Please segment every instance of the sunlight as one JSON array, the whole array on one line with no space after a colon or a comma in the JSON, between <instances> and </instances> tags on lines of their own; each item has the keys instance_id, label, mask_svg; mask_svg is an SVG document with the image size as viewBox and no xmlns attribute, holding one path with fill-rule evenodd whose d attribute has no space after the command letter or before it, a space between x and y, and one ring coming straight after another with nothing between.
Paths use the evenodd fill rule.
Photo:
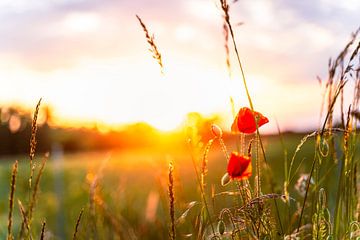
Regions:
<instances>
[{"instance_id":1,"label":"sunlight","mask_svg":"<svg viewBox=\"0 0 360 240\"><path fill-rule=\"evenodd\" d=\"M185 42L193 40L194 36L195 38L196 30L194 28L188 25L181 25L177 27L176 26L175 34L176 38L181 41Z\"/></svg>"},{"instance_id":2,"label":"sunlight","mask_svg":"<svg viewBox=\"0 0 360 240\"><path fill-rule=\"evenodd\" d=\"M82 13L74 12L76 13L71 13L67 15L63 21L63 26L67 32L74 33L85 33L94 32L100 25L100 20L98 16L96 14L92 13Z\"/></svg>"},{"instance_id":3,"label":"sunlight","mask_svg":"<svg viewBox=\"0 0 360 240\"><path fill-rule=\"evenodd\" d=\"M186 7L189 12L195 16L204 20L210 21L214 21L218 20L213 16L220 16L220 14L219 10L218 10L215 2L211 1L192 0L190 1L186 1Z\"/></svg>"}]
</instances>

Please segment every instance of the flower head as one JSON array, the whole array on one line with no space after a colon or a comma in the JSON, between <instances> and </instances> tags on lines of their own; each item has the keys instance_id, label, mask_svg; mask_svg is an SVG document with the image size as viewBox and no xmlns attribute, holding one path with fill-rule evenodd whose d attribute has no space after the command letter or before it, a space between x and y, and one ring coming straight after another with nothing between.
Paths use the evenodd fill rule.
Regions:
<instances>
[{"instance_id":1,"label":"flower head","mask_svg":"<svg viewBox=\"0 0 360 240\"><path fill-rule=\"evenodd\" d=\"M252 172L252 169L251 160L250 156L243 156L236 152L232 152L229 160L227 168L227 172L232 179L238 179L240 180L247 179L251 176Z\"/></svg>"},{"instance_id":2,"label":"flower head","mask_svg":"<svg viewBox=\"0 0 360 240\"><path fill-rule=\"evenodd\" d=\"M221 138L223 133L222 134L222 129L217 125L216 124L212 124L211 126L211 130L214 136L214 137Z\"/></svg>"},{"instance_id":3,"label":"flower head","mask_svg":"<svg viewBox=\"0 0 360 240\"><path fill-rule=\"evenodd\" d=\"M257 119L258 123L258 127L260 127L265 124L269 122L268 118L264 116L260 113L252 110L246 107L242 107L239 111L232 125L231 129L233 132L250 133L254 133L256 130L256 124L255 120Z\"/></svg>"}]
</instances>

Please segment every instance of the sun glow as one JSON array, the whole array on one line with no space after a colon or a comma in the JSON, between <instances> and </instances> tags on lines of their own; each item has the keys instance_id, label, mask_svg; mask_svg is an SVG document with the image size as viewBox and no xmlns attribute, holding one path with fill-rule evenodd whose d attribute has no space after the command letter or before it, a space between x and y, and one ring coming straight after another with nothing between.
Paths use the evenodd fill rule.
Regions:
<instances>
[{"instance_id":1,"label":"sun glow","mask_svg":"<svg viewBox=\"0 0 360 240\"><path fill-rule=\"evenodd\" d=\"M88 33L96 31L100 25L100 20L98 16L96 14L92 13L78 13L74 12L76 13L71 13L67 15L64 19L62 25L63 23L64 31L65 31L69 33Z\"/></svg>"},{"instance_id":2,"label":"sun glow","mask_svg":"<svg viewBox=\"0 0 360 240\"><path fill-rule=\"evenodd\" d=\"M105 130L125 124L137 122L146 122L158 129L164 131L169 131L182 126L189 112L197 112L207 116L216 113L221 113L229 124L232 120L229 101L231 95L234 99L236 108L249 105L240 76L234 74L234 79L229 80L221 68L217 69L176 57L177 61L166 61L166 75L161 75L155 63L151 64L146 58L139 61L135 57L131 59L114 58L100 61L95 59L91 60L81 61L71 69L41 74L27 70L14 68L14 74L28 78L30 83L12 82L23 88L13 89L6 81L3 88L8 90L1 93L0 101L9 103L14 102L25 104L29 107L33 107L39 97L43 97L43 103L50 106L53 111L53 120L59 125L94 127ZM301 91L313 91L310 86L300 86L279 85L270 78L259 75L250 74L247 79L250 92L253 96L262 96L254 99L256 110L263 111L266 115L289 119L284 113L303 111L310 105L297 103L304 102L303 98L297 99L293 97L301 95ZM283 104L283 99L287 99L289 103L299 106L296 110L292 107L279 109L275 106ZM265 132L276 127L272 122L263 128ZM317 94L315 87L313 95ZM31 92L26 90L32 88Z\"/></svg>"},{"instance_id":3,"label":"sun glow","mask_svg":"<svg viewBox=\"0 0 360 240\"><path fill-rule=\"evenodd\" d=\"M54 121L60 124L83 126L115 126L137 122L146 122L162 130L170 130L181 126L189 112L197 112L203 115L221 114L228 123L232 121L230 96L234 98L236 108L249 105L231 44L230 51L233 73L231 81L226 71L223 29L220 9L213 1L185 0L161 5L155 15L147 9L141 13L162 54L165 74L161 75L157 64L148 52L149 47L141 27L135 17L138 5L123 1L113 5L107 1L84 7L85 1L78 1L79 8L71 8L65 4L73 1L55 1L48 3L29 4L24 1L19 5L6 1L9 8L0 9L0 16L7 20L0 29L2 36L0 47L0 105L20 104L32 109L39 98L43 96L43 104L53 108ZM258 1L248 1L238 8L232 8L233 22L244 21L246 25L234 29L250 92L255 108L270 117L270 122L261 131L277 130L272 117L276 116L280 124L290 128L299 126L299 122L308 124L317 121L307 116L317 116L320 107L313 102L320 103L321 93L313 76L326 74L326 60L335 50L333 44L345 42L352 27L349 23L330 28L317 22L304 21L295 13L291 5L279 8L278 4ZM22 31L13 31L21 26ZM12 124L17 127L15 117ZM16 16L18 21L11 21Z\"/></svg>"},{"instance_id":4,"label":"sun glow","mask_svg":"<svg viewBox=\"0 0 360 240\"><path fill-rule=\"evenodd\" d=\"M29 107L33 107L34 103L39 97L43 97L43 103L50 106L53 110L54 121L64 125L89 126L117 126L134 122L146 122L163 131L169 131L181 126L189 112L199 112L203 114L210 114L221 108L222 100L227 100L225 88L221 91L222 79L221 69L212 71L203 71L194 63L190 62L184 65L179 65L176 61L172 62L168 61L165 75L161 75L156 65L151 63L148 58L139 57L139 62L136 57L132 60L119 58L98 61L97 59L80 61L74 68L40 74L36 72L14 68L12 74L29 78L29 85L25 83L15 83L23 87L16 89L11 88L10 82L4 82L5 89L9 89L0 96L9 103L14 102L25 104ZM31 92L25 90L32 88ZM178 60L181 62L190 60Z\"/></svg>"}]
</instances>

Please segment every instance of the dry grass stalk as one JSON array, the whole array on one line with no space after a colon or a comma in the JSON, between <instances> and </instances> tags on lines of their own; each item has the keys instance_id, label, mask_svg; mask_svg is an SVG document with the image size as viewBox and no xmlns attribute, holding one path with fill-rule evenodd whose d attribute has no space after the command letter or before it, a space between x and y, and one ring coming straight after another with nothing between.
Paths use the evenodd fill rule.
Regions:
<instances>
[{"instance_id":1,"label":"dry grass stalk","mask_svg":"<svg viewBox=\"0 0 360 240\"><path fill-rule=\"evenodd\" d=\"M33 164L33 160L35 155L37 140L36 142L37 124L37 120L40 106L42 98L40 98L36 106L36 108L33 117L31 130L30 147L30 151L29 155L30 159L30 172L29 185L31 189L33 173L34 169Z\"/></svg>"},{"instance_id":2,"label":"dry grass stalk","mask_svg":"<svg viewBox=\"0 0 360 240\"><path fill-rule=\"evenodd\" d=\"M215 235L215 228L214 228L209 209L205 195L205 193L201 183L201 178L200 173L197 167L197 154L195 154L195 150L199 148L202 144L200 138L197 134L193 134L192 138L189 139L188 144L191 155L191 158L195 173L197 182L199 186L201 194L202 202L204 208L206 212L209 217L210 224L213 235ZM195 224L195 228L198 233L199 234L198 239L202 239L201 236L203 236L205 224L203 224L203 218L200 214L197 218L197 223ZM173 171L172 165L173 166L171 161L169 168L171 167ZM195 127L193 133L197 131ZM223 138L217 138L221 140ZM169 179L170 177L170 171L169 173ZM171 177L173 177L172 174L171 172ZM215 131L219 133L221 132Z\"/></svg>"},{"instance_id":3,"label":"dry grass stalk","mask_svg":"<svg viewBox=\"0 0 360 240\"><path fill-rule=\"evenodd\" d=\"M16 178L18 170L18 161L16 161L13 165L11 179L11 187L9 199L9 208L8 223L8 227L7 240L11 240L14 239L12 233L12 229L13 219L12 219L14 203L14 198L16 183Z\"/></svg>"},{"instance_id":4,"label":"dry grass stalk","mask_svg":"<svg viewBox=\"0 0 360 240\"><path fill-rule=\"evenodd\" d=\"M20 239L22 239L24 232L24 227L25 227L29 234L29 238L32 239L30 232L29 221L28 221L25 209L21 201L19 199L18 202L20 213L22 217L22 221L23 221L20 233Z\"/></svg>"},{"instance_id":5,"label":"dry grass stalk","mask_svg":"<svg viewBox=\"0 0 360 240\"><path fill-rule=\"evenodd\" d=\"M112 210L107 206L104 200L101 196L100 194L96 194L94 199L94 203L99 209L106 222L110 224L116 234L118 235L119 239L126 239L133 240L137 239L134 230L130 225L120 214L114 215Z\"/></svg>"},{"instance_id":6,"label":"dry grass stalk","mask_svg":"<svg viewBox=\"0 0 360 240\"><path fill-rule=\"evenodd\" d=\"M207 171L208 158L208 154L212 145L214 141L214 139L210 139L206 145L205 148L204 153L202 158L201 175L201 184L203 189L205 189L206 185L206 183L205 179L208 169Z\"/></svg>"},{"instance_id":7,"label":"dry grass stalk","mask_svg":"<svg viewBox=\"0 0 360 240\"><path fill-rule=\"evenodd\" d=\"M150 48L149 50L152 54L152 56L157 62L159 64L161 73L163 74L163 66L162 57L154 40L154 35L150 36L150 34L146 26L142 20L137 14L136 17L138 20L145 34L146 39L150 46Z\"/></svg>"},{"instance_id":8,"label":"dry grass stalk","mask_svg":"<svg viewBox=\"0 0 360 240\"><path fill-rule=\"evenodd\" d=\"M37 177L36 177L33 191L31 200L29 204L28 214L28 218L30 221L31 222L33 210L35 206L36 202L36 198L38 191L40 183L40 180L45 167L47 161L49 157L49 153L46 153L44 157L38 173Z\"/></svg>"},{"instance_id":9,"label":"dry grass stalk","mask_svg":"<svg viewBox=\"0 0 360 240\"><path fill-rule=\"evenodd\" d=\"M99 168L96 174L90 182L89 199L89 205L90 219L92 237L90 238L98 239L96 216L96 211L95 206L96 208L96 203L98 184L99 180L102 178L103 172L111 156L110 152L107 157L103 159Z\"/></svg>"},{"instance_id":10,"label":"dry grass stalk","mask_svg":"<svg viewBox=\"0 0 360 240\"><path fill-rule=\"evenodd\" d=\"M84 210L84 208L82 208L78 217L77 220L73 236L73 240L76 240L77 236L78 230L80 223Z\"/></svg>"},{"instance_id":11,"label":"dry grass stalk","mask_svg":"<svg viewBox=\"0 0 360 240\"><path fill-rule=\"evenodd\" d=\"M44 240L45 238L45 229L46 223L44 220L43 222L41 231L40 240Z\"/></svg>"},{"instance_id":12,"label":"dry grass stalk","mask_svg":"<svg viewBox=\"0 0 360 240\"><path fill-rule=\"evenodd\" d=\"M175 224L175 210L174 206L175 202L174 189L174 177L173 175L174 167L172 162L170 162L169 165L169 181L168 186L169 202L170 204L169 209L171 224L169 234L170 239L172 240L176 239Z\"/></svg>"},{"instance_id":13,"label":"dry grass stalk","mask_svg":"<svg viewBox=\"0 0 360 240\"><path fill-rule=\"evenodd\" d=\"M231 79L232 74L231 67L230 57L229 38L229 29L227 21L229 20L229 5L225 2L227 1L221 1L221 7L223 11L226 11L225 15L224 13L223 31L224 41L224 45L226 57L226 65L229 77ZM240 23L236 25L241 25L244 23ZM231 2L233 3L237 2L235 1Z\"/></svg>"},{"instance_id":14,"label":"dry grass stalk","mask_svg":"<svg viewBox=\"0 0 360 240\"><path fill-rule=\"evenodd\" d=\"M95 197L94 202L99 208L102 214L107 221L113 228L113 229L118 236L121 237L123 233L122 232L122 227L118 219L114 216L112 215L104 201L98 193Z\"/></svg>"},{"instance_id":15,"label":"dry grass stalk","mask_svg":"<svg viewBox=\"0 0 360 240\"><path fill-rule=\"evenodd\" d=\"M351 72L352 68L352 64L351 64L355 57L358 53L360 46L360 41L353 51L350 56L347 64L345 66L344 62L349 53L351 46L355 43L356 38L360 31L359 27L352 35L350 40L344 48L336 58L335 60L329 59L328 79L325 88L326 93L327 91L328 103L328 112L331 107L331 103L335 92L336 92L337 85L342 85L344 82L347 74ZM344 110L344 93L342 89L341 94L341 107L341 116L342 126L345 127ZM333 121L332 110L328 118L327 127L332 128Z\"/></svg>"},{"instance_id":16,"label":"dry grass stalk","mask_svg":"<svg viewBox=\"0 0 360 240\"><path fill-rule=\"evenodd\" d=\"M229 37L229 30L226 22L224 20L223 26L224 44L225 51L226 57L226 65L229 77L230 79L232 74L231 69L230 56L229 43L228 45Z\"/></svg>"},{"instance_id":17,"label":"dry grass stalk","mask_svg":"<svg viewBox=\"0 0 360 240\"><path fill-rule=\"evenodd\" d=\"M230 98L231 112L234 119L236 117L235 106L233 97L230 96Z\"/></svg>"},{"instance_id":18,"label":"dry grass stalk","mask_svg":"<svg viewBox=\"0 0 360 240\"><path fill-rule=\"evenodd\" d=\"M222 151L228 163L230 157L228 153L227 148L225 144L223 139L221 138L219 138L219 143Z\"/></svg>"}]
</instances>

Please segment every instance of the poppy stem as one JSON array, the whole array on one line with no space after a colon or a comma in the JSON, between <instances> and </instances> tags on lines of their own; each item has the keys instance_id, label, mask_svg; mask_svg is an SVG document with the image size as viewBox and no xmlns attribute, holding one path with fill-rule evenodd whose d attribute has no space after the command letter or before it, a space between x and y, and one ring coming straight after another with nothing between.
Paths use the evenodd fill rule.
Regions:
<instances>
[{"instance_id":1,"label":"poppy stem","mask_svg":"<svg viewBox=\"0 0 360 240\"><path fill-rule=\"evenodd\" d=\"M260 136L256 135L255 146L255 162L256 166L257 180L257 186L256 197L260 197L261 191L261 173L259 157L259 137Z\"/></svg>"},{"instance_id":2,"label":"poppy stem","mask_svg":"<svg viewBox=\"0 0 360 240\"><path fill-rule=\"evenodd\" d=\"M229 7L229 6L226 1L227 0L220 0L221 5L224 12L225 18L226 23L230 32L231 37L234 49L237 59L241 73L242 78L244 86L249 103L251 109L254 113L254 109L250 94L248 89L244 71L242 65L237 47L235 40L235 38L232 26L230 22ZM268 164L267 163L264 149L260 134L258 128L258 124L255 118L256 126L256 134L259 136L259 140L262 152L266 166L269 168ZM277 204L275 204L276 209L278 217L279 217L279 210ZM281 232L282 233L283 231L280 217L278 220L280 224ZM273 188L272 178L271 181L271 189L273 193L274 191L274 186Z\"/></svg>"},{"instance_id":3,"label":"poppy stem","mask_svg":"<svg viewBox=\"0 0 360 240\"><path fill-rule=\"evenodd\" d=\"M230 158L225 144L222 138L218 138L220 145L221 148L227 161L228 162L229 162L229 158Z\"/></svg>"},{"instance_id":4,"label":"poppy stem","mask_svg":"<svg viewBox=\"0 0 360 240\"><path fill-rule=\"evenodd\" d=\"M240 147L241 145L240 149L240 153L243 154L244 154L245 150L245 135L244 133L240 133Z\"/></svg>"}]
</instances>

